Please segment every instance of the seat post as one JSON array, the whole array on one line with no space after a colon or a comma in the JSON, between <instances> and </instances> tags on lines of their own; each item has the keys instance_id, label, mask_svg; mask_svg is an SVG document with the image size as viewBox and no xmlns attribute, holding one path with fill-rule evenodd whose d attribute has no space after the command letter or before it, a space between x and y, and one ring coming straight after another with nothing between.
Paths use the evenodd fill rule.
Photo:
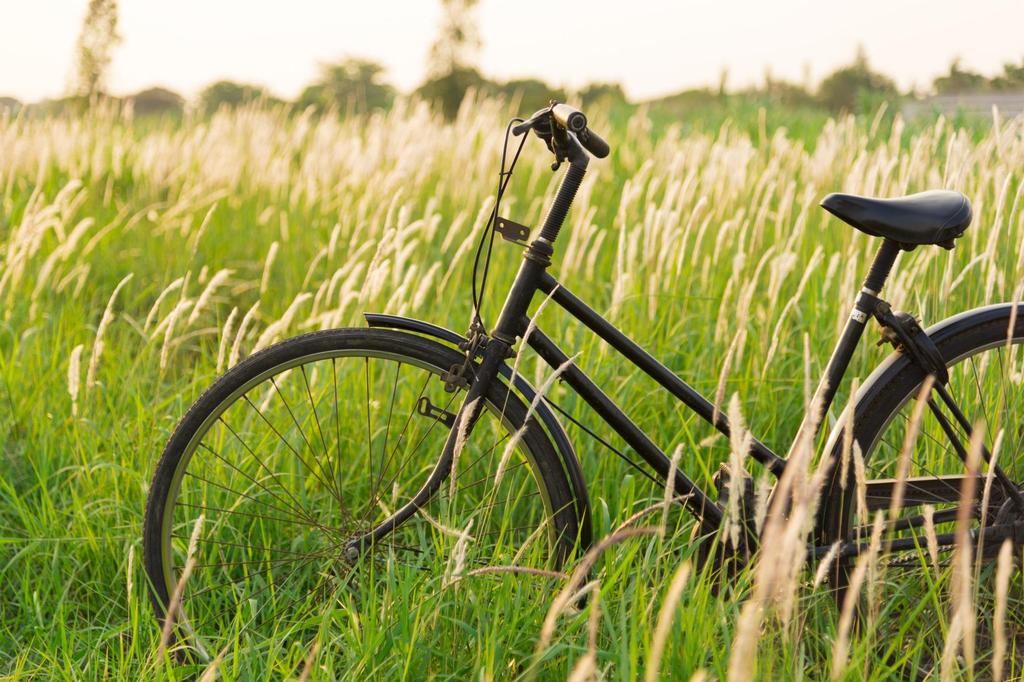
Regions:
<instances>
[{"instance_id":1,"label":"seat post","mask_svg":"<svg viewBox=\"0 0 1024 682\"><path fill-rule=\"evenodd\" d=\"M889 275L901 248L897 243L888 239L884 239L871 265L863 285L863 292L876 297L882 289Z\"/></svg>"},{"instance_id":2,"label":"seat post","mask_svg":"<svg viewBox=\"0 0 1024 682\"><path fill-rule=\"evenodd\" d=\"M813 443L819 432L824 416L830 408L856 348L862 336L878 295L887 279L901 249L897 242L885 238L877 253L864 283L817 387L812 401L795 437L789 455L793 455L802 444Z\"/></svg>"}]
</instances>

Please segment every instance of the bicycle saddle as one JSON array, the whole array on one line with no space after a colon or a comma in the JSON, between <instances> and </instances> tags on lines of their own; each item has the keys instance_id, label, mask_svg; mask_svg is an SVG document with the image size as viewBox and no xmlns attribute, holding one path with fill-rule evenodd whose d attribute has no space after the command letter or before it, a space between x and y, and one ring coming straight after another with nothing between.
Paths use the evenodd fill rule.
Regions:
<instances>
[{"instance_id":1,"label":"bicycle saddle","mask_svg":"<svg viewBox=\"0 0 1024 682\"><path fill-rule=\"evenodd\" d=\"M907 245L941 244L948 247L952 247L952 240L962 235L972 221L972 212L969 200L959 192L943 190L932 190L898 198L884 199L837 193L828 194L821 203L822 207L848 224L869 235L882 237Z\"/></svg>"}]
</instances>

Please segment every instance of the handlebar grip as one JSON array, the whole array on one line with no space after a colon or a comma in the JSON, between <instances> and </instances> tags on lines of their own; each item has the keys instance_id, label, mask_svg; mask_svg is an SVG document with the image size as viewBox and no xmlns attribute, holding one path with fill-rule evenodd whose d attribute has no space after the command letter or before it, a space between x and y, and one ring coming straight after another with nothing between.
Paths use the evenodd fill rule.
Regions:
<instances>
[{"instance_id":1,"label":"handlebar grip","mask_svg":"<svg viewBox=\"0 0 1024 682\"><path fill-rule=\"evenodd\" d=\"M577 135L580 142L594 157L601 159L607 157L610 152L610 148L607 142L593 131L588 128Z\"/></svg>"},{"instance_id":2,"label":"handlebar grip","mask_svg":"<svg viewBox=\"0 0 1024 682\"><path fill-rule=\"evenodd\" d=\"M567 104L559 103L554 105L551 109L552 114L559 125L571 132L578 134L587 129L587 118L581 111Z\"/></svg>"},{"instance_id":3,"label":"handlebar grip","mask_svg":"<svg viewBox=\"0 0 1024 682\"><path fill-rule=\"evenodd\" d=\"M575 134L584 148L597 158L604 158L610 153L610 147L600 136L588 128L585 114L572 106L562 103L557 103L551 110L556 122L565 129Z\"/></svg>"}]
</instances>

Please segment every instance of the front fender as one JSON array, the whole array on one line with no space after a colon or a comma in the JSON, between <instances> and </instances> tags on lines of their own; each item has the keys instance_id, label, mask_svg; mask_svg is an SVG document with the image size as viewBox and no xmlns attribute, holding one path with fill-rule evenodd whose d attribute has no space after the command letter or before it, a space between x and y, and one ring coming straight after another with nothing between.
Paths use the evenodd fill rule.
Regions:
<instances>
[{"instance_id":1,"label":"front fender","mask_svg":"<svg viewBox=\"0 0 1024 682\"><path fill-rule=\"evenodd\" d=\"M585 552L590 546L592 541L591 513L586 485L575 451L563 427L546 402L538 401L535 413L548 432L554 443L577 501L577 511L581 520L580 542ZM423 321L402 316L374 313L364 313L364 318L370 327L385 328L406 331L431 337L455 346L467 341L466 337L446 328ZM512 381L513 387L529 405L535 398L538 392L518 373ZM498 372L508 380L512 378L512 368L503 362Z\"/></svg>"}]
</instances>

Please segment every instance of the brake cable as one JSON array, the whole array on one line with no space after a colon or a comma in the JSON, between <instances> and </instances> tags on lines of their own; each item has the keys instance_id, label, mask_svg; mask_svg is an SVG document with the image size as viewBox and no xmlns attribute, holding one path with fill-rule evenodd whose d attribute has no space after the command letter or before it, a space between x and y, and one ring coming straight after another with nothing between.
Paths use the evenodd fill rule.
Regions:
<instances>
[{"instance_id":1,"label":"brake cable","mask_svg":"<svg viewBox=\"0 0 1024 682\"><path fill-rule=\"evenodd\" d=\"M582 430L594 440L617 456L627 464L652 482L657 486L663 486L663 482L657 479L637 462L603 438L601 436L548 397L544 395L543 399L545 403L552 407L564 417L578 428Z\"/></svg>"},{"instance_id":2,"label":"brake cable","mask_svg":"<svg viewBox=\"0 0 1024 682\"><path fill-rule=\"evenodd\" d=\"M526 123L525 119L514 117L507 124L504 136L496 197L487 227L481 235L474 259L472 274L472 292L473 314L469 336L472 344L474 333L486 334L486 328L481 313L482 298L487 282L496 230L495 225L499 216L500 204L521 152L529 135L524 134L507 170L505 169L509 138L513 125L519 123ZM639 464L549 398L545 396L543 400L575 425L638 472L656 485L660 485L659 481ZM486 241L487 251L482 274L478 287L478 277L481 257ZM545 139L550 150L556 154L556 164L551 167L555 171L560 163L557 151L551 142ZM530 122L538 118L536 114Z\"/></svg>"},{"instance_id":3,"label":"brake cable","mask_svg":"<svg viewBox=\"0 0 1024 682\"><path fill-rule=\"evenodd\" d=\"M502 198L528 136L524 135L509 164L508 170L505 169L508 150L509 137L513 125L525 120L516 116L508 122L504 137L496 198L487 226L481 235L474 259L472 274L472 292L473 318L471 322L470 337L475 332L486 334L486 328L481 313L482 299L486 287L495 236L495 227L499 212ZM482 273L479 273L481 256L486 242L487 249Z\"/></svg>"}]
</instances>

